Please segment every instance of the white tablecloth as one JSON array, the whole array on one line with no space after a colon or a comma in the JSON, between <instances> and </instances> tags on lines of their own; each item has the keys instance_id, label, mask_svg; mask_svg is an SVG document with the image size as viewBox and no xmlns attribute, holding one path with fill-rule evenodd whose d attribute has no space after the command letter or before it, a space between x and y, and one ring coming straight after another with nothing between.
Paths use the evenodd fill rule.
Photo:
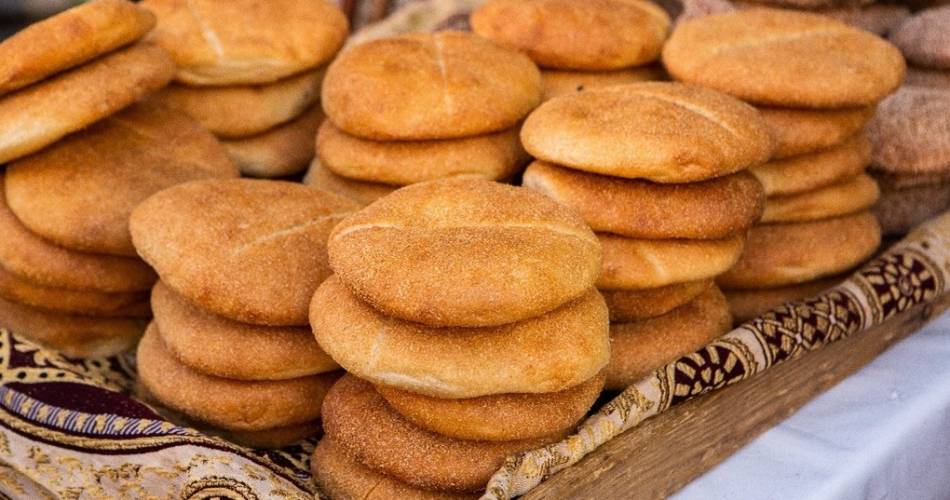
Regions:
<instances>
[{"instance_id":1,"label":"white tablecloth","mask_svg":"<svg viewBox=\"0 0 950 500\"><path fill-rule=\"evenodd\" d=\"M755 500L759 499L810 500L893 499L897 500L950 499L950 312L900 342L861 370L810 402L791 417L759 437L725 461L688 485L673 497L677 500Z\"/></svg>"}]
</instances>

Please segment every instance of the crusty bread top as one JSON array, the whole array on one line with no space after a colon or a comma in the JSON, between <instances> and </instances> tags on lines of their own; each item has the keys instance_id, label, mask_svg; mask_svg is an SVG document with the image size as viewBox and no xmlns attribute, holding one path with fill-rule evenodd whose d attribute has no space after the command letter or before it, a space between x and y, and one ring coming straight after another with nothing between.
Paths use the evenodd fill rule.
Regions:
<instances>
[{"instance_id":1,"label":"crusty bread top","mask_svg":"<svg viewBox=\"0 0 950 500\"><path fill-rule=\"evenodd\" d=\"M481 180L451 179L416 184L396 191L344 220L332 233L328 245L332 269L359 297L392 316L437 326L492 326L526 319L549 311L582 294L594 284L600 264L601 250L594 234L575 213L535 191Z\"/></svg>"},{"instance_id":2,"label":"crusty bread top","mask_svg":"<svg viewBox=\"0 0 950 500\"><path fill-rule=\"evenodd\" d=\"M929 9L919 12L904 22L890 37L893 42L902 52L911 64L926 68L950 70L950 4L945 6Z\"/></svg>"},{"instance_id":3,"label":"crusty bread top","mask_svg":"<svg viewBox=\"0 0 950 500\"><path fill-rule=\"evenodd\" d=\"M772 141L767 126L754 108L729 96L697 86L663 82L642 82L567 95L547 101L528 117L523 126L521 136L525 149L537 158L585 171L629 178L645 178L656 182L673 183L697 181L732 173L766 161L772 153Z\"/></svg>"},{"instance_id":4,"label":"crusty bread top","mask_svg":"<svg viewBox=\"0 0 950 500\"><path fill-rule=\"evenodd\" d=\"M663 49L663 61L673 78L713 88L754 103L787 107L832 108L869 105L881 99L899 86L904 77L905 63L899 51L891 44L874 35L825 16L775 9L759 8L708 16L680 23Z\"/></svg>"},{"instance_id":5,"label":"crusty bread top","mask_svg":"<svg viewBox=\"0 0 950 500\"><path fill-rule=\"evenodd\" d=\"M504 48L473 34L457 32L411 34L376 40L353 46L342 53L329 67L323 84L322 103L328 116L336 126L352 135L373 139L445 139L493 132L514 126L541 101L541 80L539 70L527 57L513 50Z\"/></svg>"},{"instance_id":6,"label":"crusty bread top","mask_svg":"<svg viewBox=\"0 0 950 500\"><path fill-rule=\"evenodd\" d=\"M874 168L891 173L942 175L950 174L950 93L943 90L913 86L905 86L882 102L875 117L868 126L868 136L872 143Z\"/></svg>"}]
</instances>

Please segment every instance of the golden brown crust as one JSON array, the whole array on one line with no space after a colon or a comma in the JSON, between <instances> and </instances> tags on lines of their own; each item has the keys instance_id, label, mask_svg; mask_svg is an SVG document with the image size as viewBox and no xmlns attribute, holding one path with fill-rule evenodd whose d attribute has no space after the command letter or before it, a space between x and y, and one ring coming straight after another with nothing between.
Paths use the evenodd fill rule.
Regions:
<instances>
[{"instance_id":1,"label":"golden brown crust","mask_svg":"<svg viewBox=\"0 0 950 500\"><path fill-rule=\"evenodd\" d=\"M595 376L605 365L609 356L607 336L608 314L605 304L596 290L590 289L580 298L546 314L517 323L500 326L476 328L453 328L431 327L386 316L361 301L348 290L335 275L323 283L314 295L311 307L311 325L318 343L335 360L349 372L371 382L440 398L471 398L496 394L556 392L575 386Z\"/></svg>"},{"instance_id":2,"label":"golden brown crust","mask_svg":"<svg viewBox=\"0 0 950 500\"><path fill-rule=\"evenodd\" d=\"M594 231L613 233L633 238L658 239L680 238L707 239L724 238L744 231L757 221L765 206L765 197L760 183L750 174L741 172L701 182L682 184L658 184L648 181L610 177L560 167L541 161L534 161L524 173L522 185L536 190L575 210Z\"/></svg>"},{"instance_id":3,"label":"golden brown crust","mask_svg":"<svg viewBox=\"0 0 950 500\"><path fill-rule=\"evenodd\" d=\"M393 410L370 384L351 375L345 375L331 390L325 400L323 420L326 434L351 457L371 469L409 484L417 488L453 492L475 492L484 487L490 477L501 465L506 457L517 452L535 448L558 440L559 436L527 440L499 442L457 440L426 431L412 424Z\"/></svg>"},{"instance_id":4,"label":"golden brown crust","mask_svg":"<svg viewBox=\"0 0 950 500\"><path fill-rule=\"evenodd\" d=\"M893 46L875 35L849 26L837 20L815 14L775 9L757 8L707 16L681 23L664 46L662 58L667 69L674 78L715 89L754 103L783 107L830 108L865 106L872 104L895 90L903 79L906 67L900 52Z\"/></svg>"},{"instance_id":5,"label":"golden brown crust","mask_svg":"<svg viewBox=\"0 0 950 500\"><path fill-rule=\"evenodd\" d=\"M357 204L345 198L289 182L242 179L197 181L172 187L150 197L135 209L129 222L135 248L156 270L168 286L199 306L219 315L242 322L275 326L306 325L309 302L314 290L330 273L325 249L328 234L339 221L357 209Z\"/></svg>"},{"instance_id":6,"label":"golden brown crust","mask_svg":"<svg viewBox=\"0 0 950 500\"><path fill-rule=\"evenodd\" d=\"M543 100L548 100L563 95L593 89L646 81L658 81L669 80L661 65L649 65L645 66L608 71L580 71L542 70Z\"/></svg>"},{"instance_id":7,"label":"golden brown crust","mask_svg":"<svg viewBox=\"0 0 950 500\"><path fill-rule=\"evenodd\" d=\"M663 315L629 323L615 323L611 325L611 360L605 372L607 376L606 388L616 390L621 390L638 381L653 371L682 356L694 352L729 331L732 325L732 319L726 299L718 288L713 286L691 301Z\"/></svg>"},{"instance_id":8,"label":"golden brown crust","mask_svg":"<svg viewBox=\"0 0 950 500\"><path fill-rule=\"evenodd\" d=\"M708 240L669 239L659 240L635 239L604 233L597 233L598 238L603 246L603 265L601 274L597 281L597 288L612 290L653 288L690 281L710 279L730 269L739 260L746 237L745 233L724 239Z\"/></svg>"},{"instance_id":9,"label":"golden brown crust","mask_svg":"<svg viewBox=\"0 0 950 500\"><path fill-rule=\"evenodd\" d=\"M873 206L880 196L880 190L874 180L866 174L860 174L849 179L811 191L796 194L770 197L767 202L765 211L761 219L763 223L813 221L856 213L866 210Z\"/></svg>"},{"instance_id":10,"label":"golden brown crust","mask_svg":"<svg viewBox=\"0 0 950 500\"><path fill-rule=\"evenodd\" d=\"M950 208L950 181L936 184L924 184L896 189L883 184L881 198L872 210L881 223L883 234L891 236L899 236L907 233L924 221L933 217Z\"/></svg>"},{"instance_id":11,"label":"golden brown crust","mask_svg":"<svg viewBox=\"0 0 950 500\"><path fill-rule=\"evenodd\" d=\"M587 0L581 3L571 0L490 0L474 11L469 18L473 31L499 44L525 53L540 66L563 69L586 70L608 70L642 65L656 60L670 27L670 18L659 6L645 0Z\"/></svg>"},{"instance_id":12,"label":"golden brown crust","mask_svg":"<svg viewBox=\"0 0 950 500\"><path fill-rule=\"evenodd\" d=\"M201 310L160 282L153 289L151 301L156 325L167 349L179 362L201 373L237 380L282 380L323 373L339 369L338 365L317 345L309 328L289 327L269 327L235 322Z\"/></svg>"},{"instance_id":13,"label":"golden brown crust","mask_svg":"<svg viewBox=\"0 0 950 500\"><path fill-rule=\"evenodd\" d=\"M527 394L503 394L464 399L441 399L381 385L375 387L391 407L402 416L419 427L447 437L466 440L505 441L545 437L572 430L591 408L604 386L605 375L600 374L574 387L551 393Z\"/></svg>"},{"instance_id":14,"label":"golden brown crust","mask_svg":"<svg viewBox=\"0 0 950 500\"><path fill-rule=\"evenodd\" d=\"M217 136L225 138L238 138L252 136L292 120L302 114L319 99L324 70L319 69L290 77L271 84L257 85L243 85L220 87L191 87L177 84L171 85L156 94L155 99L192 117Z\"/></svg>"},{"instance_id":15,"label":"golden brown crust","mask_svg":"<svg viewBox=\"0 0 950 500\"><path fill-rule=\"evenodd\" d=\"M6 173L5 191L10 209L27 228L42 237L69 249L133 257L137 256L129 235L128 218L134 208L151 195L173 185L197 179L237 177L238 172L216 139L196 122L182 113L151 103L133 106L40 152L12 163Z\"/></svg>"},{"instance_id":16,"label":"golden brown crust","mask_svg":"<svg viewBox=\"0 0 950 500\"><path fill-rule=\"evenodd\" d=\"M827 110L789 109L785 108L763 107L758 108L776 142L776 147L772 160L783 159L810 153L818 153L864 135L859 133L874 116L877 107L873 106Z\"/></svg>"},{"instance_id":17,"label":"golden brown crust","mask_svg":"<svg viewBox=\"0 0 950 500\"><path fill-rule=\"evenodd\" d=\"M323 429L319 420L314 420L306 423L254 431L218 431L217 433L226 439L242 446L259 449L278 449L299 443L303 440L320 434Z\"/></svg>"},{"instance_id":18,"label":"golden brown crust","mask_svg":"<svg viewBox=\"0 0 950 500\"><path fill-rule=\"evenodd\" d=\"M893 173L939 175L950 175L950 93L940 89L912 86L904 86L880 104L876 115L868 127L868 136L872 144L875 169Z\"/></svg>"},{"instance_id":19,"label":"golden brown crust","mask_svg":"<svg viewBox=\"0 0 950 500\"><path fill-rule=\"evenodd\" d=\"M147 318L151 316L147 292L105 293L92 291L78 291L46 286L30 282L9 272L0 265L0 297L10 301L48 311L70 314L109 317L126 317Z\"/></svg>"},{"instance_id":20,"label":"golden brown crust","mask_svg":"<svg viewBox=\"0 0 950 500\"><path fill-rule=\"evenodd\" d=\"M67 10L40 22L35 23L3 41L0 45L0 60L4 61L0 71L0 94L18 89L122 47L144 36L155 24L155 18L150 12L124 0L94 0Z\"/></svg>"},{"instance_id":21,"label":"golden brown crust","mask_svg":"<svg viewBox=\"0 0 950 500\"><path fill-rule=\"evenodd\" d=\"M288 123L254 136L238 139L221 141L231 159L245 176L267 178L273 178L289 176L303 172L314 157L314 137L318 128L324 117L318 104L304 114Z\"/></svg>"},{"instance_id":22,"label":"golden brown crust","mask_svg":"<svg viewBox=\"0 0 950 500\"><path fill-rule=\"evenodd\" d=\"M628 322L641 320L662 315L692 300L713 286L713 281L708 279L676 283L660 287L635 290L600 290L608 307L611 322Z\"/></svg>"},{"instance_id":23,"label":"golden brown crust","mask_svg":"<svg viewBox=\"0 0 950 500\"><path fill-rule=\"evenodd\" d=\"M530 160L520 143L518 126L494 133L457 139L417 141L377 141L359 138L345 133L327 120L321 126L317 136L317 153L323 166L341 176L356 180L395 185L405 185L443 178L460 176L484 178L488 180L499 180L511 177Z\"/></svg>"},{"instance_id":24,"label":"golden brown crust","mask_svg":"<svg viewBox=\"0 0 950 500\"><path fill-rule=\"evenodd\" d=\"M732 269L717 278L717 282L722 288L737 289L751 289L775 287L807 282L820 278L839 274L862 263L876 251L880 243L881 229L877 220L869 211L857 214L820 221L762 225L754 227L750 232L742 257Z\"/></svg>"},{"instance_id":25,"label":"golden brown crust","mask_svg":"<svg viewBox=\"0 0 950 500\"><path fill-rule=\"evenodd\" d=\"M729 304L729 308L737 324L753 319L768 311L788 302L796 301L815 296L821 292L836 285L844 280L844 276L835 276L798 284L773 288L745 290L725 290L724 293Z\"/></svg>"},{"instance_id":26,"label":"golden brown crust","mask_svg":"<svg viewBox=\"0 0 950 500\"><path fill-rule=\"evenodd\" d=\"M410 34L366 42L347 49L330 66L323 84L322 103L328 116L336 126L352 135L377 140L407 140L456 138L499 131L517 125L541 100L541 82L539 70L527 57L512 50L503 48L472 34L456 32Z\"/></svg>"},{"instance_id":27,"label":"golden brown crust","mask_svg":"<svg viewBox=\"0 0 950 500\"><path fill-rule=\"evenodd\" d=\"M390 185L352 180L338 175L325 168L320 164L319 160L315 158L311 163L303 181L305 185L331 192L351 199L364 206L375 201L380 198L389 194L399 187Z\"/></svg>"},{"instance_id":28,"label":"golden brown crust","mask_svg":"<svg viewBox=\"0 0 950 500\"><path fill-rule=\"evenodd\" d=\"M348 22L336 4L306 0L231 0L224 2L209 0L144 0L141 5L155 13L159 23L149 39L171 52L178 67L177 80L192 85L229 85L269 83L326 64L341 47L348 33Z\"/></svg>"},{"instance_id":29,"label":"golden brown crust","mask_svg":"<svg viewBox=\"0 0 950 500\"><path fill-rule=\"evenodd\" d=\"M916 66L935 69L950 70L950 49L947 42L947 34L950 27L950 6L943 6L922 11L917 13L904 22L890 37L893 43L898 47L910 63Z\"/></svg>"},{"instance_id":30,"label":"golden brown crust","mask_svg":"<svg viewBox=\"0 0 950 500\"><path fill-rule=\"evenodd\" d=\"M475 179L449 179L406 186L345 219L332 233L328 244L331 268L356 295L388 315L435 326L490 326L510 323L543 314L585 293L592 286L600 267L601 251L594 234L574 212L531 190Z\"/></svg>"},{"instance_id":31,"label":"golden brown crust","mask_svg":"<svg viewBox=\"0 0 950 500\"><path fill-rule=\"evenodd\" d=\"M825 187L861 174L871 161L871 146L865 134L861 133L841 144L822 151L769 162L752 168L751 172L758 178L768 196L797 194Z\"/></svg>"},{"instance_id":32,"label":"golden brown crust","mask_svg":"<svg viewBox=\"0 0 950 500\"><path fill-rule=\"evenodd\" d=\"M754 108L728 96L695 86L665 82L643 82L634 84L598 89L548 100L527 118L522 128L521 137L525 149L538 159L589 172L628 178L642 178L664 183L677 183L697 181L732 173L766 161L772 153L772 140L766 125Z\"/></svg>"},{"instance_id":33,"label":"golden brown crust","mask_svg":"<svg viewBox=\"0 0 950 500\"><path fill-rule=\"evenodd\" d=\"M62 352L65 356L77 358L114 356L133 347L145 328L148 320L129 318L106 318L75 315L46 311L0 298L0 326L50 349Z\"/></svg>"},{"instance_id":34,"label":"golden brown crust","mask_svg":"<svg viewBox=\"0 0 950 500\"><path fill-rule=\"evenodd\" d=\"M111 293L149 290L157 277L147 264L136 258L102 255L69 250L49 243L27 229L10 210L6 201L4 176L0 176L0 250L0 266L18 277L43 286L73 290L106 292Z\"/></svg>"},{"instance_id":35,"label":"golden brown crust","mask_svg":"<svg viewBox=\"0 0 950 500\"><path fill-rule=\"evenodd\" d=\"M67 135L115 113L169 82L175 66L162 49L143 44L138 44L103 57L3 98L0 102L0 164L40 150Z\"/></svg>"},{"instance_id":36,"label":"golden brown crust","mask_svg":"<svg viewBox=\"0 0 950 500\"><path fill-rule=\"evenodd\" d=\"M335 372L280 381L238 381L202 374L187 367L176 360L164 345L156 326L151 323L140 341L137 352L137 365L140 383L150 395L164 405L187 416L227 430L248 431L259 431L309 422L319 417L322 400L341 373Z\"/></svg>"}]
</instances>

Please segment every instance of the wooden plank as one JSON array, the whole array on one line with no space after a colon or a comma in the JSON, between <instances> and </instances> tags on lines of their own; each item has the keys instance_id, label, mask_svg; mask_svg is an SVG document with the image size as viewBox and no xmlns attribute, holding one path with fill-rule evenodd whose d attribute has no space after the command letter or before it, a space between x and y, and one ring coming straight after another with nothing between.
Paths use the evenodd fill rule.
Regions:
<instances>
[{"instance_id":1,"label":"wooden plank","mask_svg":"<svg viewBox=\"0 0 950 500\"><path fill-rule=\"evenodd\" d=\"M932 304L920 306L892 319L876 328L841 341L770 369L756 377L675 407L616 438L586 457L576 465L554 475L523 498L528 499L664 498L728 457L757 436L791 415L811 399L830 388L866 364L901 339L919 329L950 306L950 293Z\"/></svg>"}]
</instances>

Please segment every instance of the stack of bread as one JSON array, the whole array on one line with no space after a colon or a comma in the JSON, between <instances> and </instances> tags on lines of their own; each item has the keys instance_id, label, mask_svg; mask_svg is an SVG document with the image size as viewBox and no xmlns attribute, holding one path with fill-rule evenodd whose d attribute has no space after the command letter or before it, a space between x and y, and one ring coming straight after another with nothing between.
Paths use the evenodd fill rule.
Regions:
<instances>
[{"instance_id":1,"label":"stack of bread","mask_svg":"<svg viewBox=\"0 0 950 500\"><path fill-rule=\"evenodd\" d=\"M311 466L318 482L333 498L391 498L470 497L482 488L508 455L558 440L577 425L595 401L605 381L602 372L609 359L608 311L594 284L600 268L601 250L596 237L577 215L531 190L475 179L448 179L421 183L400 189L341 222L329 237L329 256L335 275L322 284L312 299L310 314L314 335L324 350L349 372L331 390L322 407L326 435L315 450Z\"/></svg>"},{"instance_id":2,"label":"stack of bread","mask_svg":"<svg viewBox=\"0 0 950 500\"><path fill-rule=\"evenodd\" d=\"M603 292L610 310L612 347L606 387L620 390L675 358L699 348L732 327L727 302L712 280L735 264L742 251L745 234L762 213L764 197L760 183L745 169L768 160L773 147L767 126L753 108L733 98L701 87L665 82L642 82L562 96L546 102L527 118L521 135L526 149L538 159L525 171L524 184L576 210L596 233L603 246L603 267L596 284Z\"/></svg>"},{"instance_id":3,"label":"stack of bread","mask_svg":"<svg viewBox=\"0 0 950 500\"><path fill-rule=\"evenodd\" d=\"M471 14L470 23L476 33L500 44L523 52L541 67L545 99L586 89L643 81L664 79L664 72L655 64L670 27L670 18L663 9L647 0L589 0L582 2L571 0L489 0Z\"/></svg>"},{"instance_id":4,"label":"stack of bread","mask_svg":"<svg viewBox=\"0 0 950 500\"><path fill-rule=\"evenodd\" d=\"M150 298L155 318L139 344L137 358L140 387L144 396L178 413L189 424L211 429L241 444L256 447L280 447L317 433L322 399L340 374L337 364L320 349L307 326L309 301L318 285L330 274L326 249L327 235L339 221L359 208L352 200L290 182L246 179L210 179L177 185L149 197L133 211L130 221L132 239L139 254L154 267L160 278Z\"/></svg>"},{"instance_id":5,"label":"stack of bread","mask_svg":"<svg viewBox=\"0 0 950 500\"><path fill-rule=\"evenodd\" d=\"M821 15L772 9L751 9L690 20L679 25L664 48L663 61L671 75L678 80L714 88L759 106L776 142L775 160L752 171L763 182L768 196L761 224L752 229L741 260L717 281L727 292L734 315L744 321L786 301L807 297L831 284L826 279L854 268L873 254L880 242L880 226L869 210L880 195L877 185L864 171L869 161L869 148L863 130L877 103L900 85L906 68L898 50L878 37Z\"/></svg>"},{"instance_id":6,"label":"stack of bread","mask_svg":"<svg viewBox=\"0 0 950 500\"><path fill-rule=\"evenodd\" d=\"M371 41L347 49L329 66L323 86L322 101L328 118L320 128L316 144L318 159L307 178L307 183L332 191L343 185L342 193L364 201L406 185L436 179L458 176L471 176L494 180L507 180L518 173L528 161L518 139L519 123L541 100L541 87L538 69L526 56L471 34L460 31L405 35Z\"/></svg>"},{"instance_id":7,"label":"stack of bread","mask_svg":"<svg viewBox=\"0 0 950 500\"><path fill-rule=\"evenodd\" d=\"M936 88L950 92L950 48L948 48L948 33L950 33L950 5L922 10L904 22L889 38L901 50L908 62L907 83L913 85Z\"/></svg>"},{"instance_id":8,"label":"stack of bread","mask_svg":"<svg viewBox=\"0 0 950 500\"><path fill-rule=\"evenodd\" d=\"M158 24L150 40L169 51L177 64L176 82L159 95L161 101L192 116L220 138L232 159L246 176L273 178L293 175L303 171L314 155L313 137L323 117L318 103L324 68L341 47L348 33L348 22L338 7L327 1L299 0L145 0L140 4L157 15Z\"/></svg>"}]
</instances>

